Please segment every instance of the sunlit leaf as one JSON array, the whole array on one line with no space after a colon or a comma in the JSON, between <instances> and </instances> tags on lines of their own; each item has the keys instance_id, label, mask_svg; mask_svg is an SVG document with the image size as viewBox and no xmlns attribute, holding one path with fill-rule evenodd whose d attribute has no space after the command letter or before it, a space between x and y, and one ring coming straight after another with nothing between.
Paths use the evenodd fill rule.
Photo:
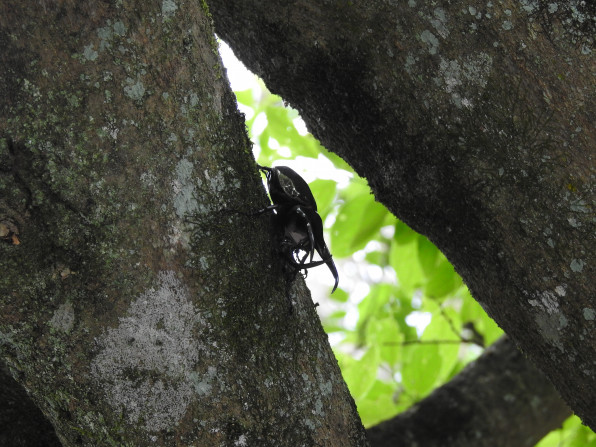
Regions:
<instances>
[{"instance_id":1,"label":"sunlit leaf","mask_svg":"<svg viewBox=\"0 0 596 447\"><path fill-rule=\"evenodd\" d=\"M354 172L350 165L349 165L340 157L336 154L328 151L324 148L320 146L323 150L326 157L330 160L331 160L334 165L337 169L340 169L345 170L349 172Z\"/></svg>"},{"instance_id":2,"label":"sunlit leaf","mask_svg":"<svg viewBox=\"0 0 596 447\"><path fill-rule=\"evenodd\" d=\"M395 225L394 241L399 244L406 244L417 238L418 234L415 232L408 226L404 223L398 220Z\"/></svg>"},{"instance_id":3,"label":"sunlit leaf","mask_svg":"<svg viewBox=\"0 0 596 447\"><path fill-rule=\"evenodd\" d=\"M539 442L535 447L596 447L596 434L587 427L582 425L580 419L576 416L570 416L563 424L562 428L554 431L550 433Z\"/></svg>"},{"instance_id":4,"label":"sunlit leaf","mask_svg":"<svg viewBox=\"0 0 596 447\"><path fill-rule=\"evenodd\" d=\"M378 380L377 379L367 394L362 398L356 401L358 412L365 427L368 427L387 419L395 415L400 411L400 407L394 400L395 386Z\"/></svg>"},{"instance_id":5,"label":"sunlit leaf","mask_svg":"<svg viewBox=\"0 0 596 447\"><path fill-rule=\"evenodd\" d=\"M380 352L378 347L372 347L363 355L361 359L354 362L345 369L343 371L344 378L352 396L356 400L361 399L371 388L375 382L380 360Z\"/></svg>"},{"instance_id":6,"label":"sunlit leaf","mask_svg":"<svg viewBox=\"0 0 596 447\"><path fill-rule=\"evenodd\" d=\"M376 234L381 227L387 212L383 206L372 200L370 194L363 194L346 202L340 206L335 222L331 229L331 247L332 251L336 256L341 257L350 255L356 251L364 248L372 236Z\"/></svg>"},{"instance_id":7,"label":"sunlit leaf","mask_svg":"<svg viewBox=\"0 0 596 447\"><path fill-rule=\"evenodd\" d=\"M406 243L399 243L394 239L391 244L389 256L390 263L396 273L401 288L408 291L413 291L422 285L424 277L418 259L418 252L416 240L415 238Z\"/></svg>"},{"instance_id":8,"label":"sunlit leaf","mask_svg":"<svg viewBox=\"0 0 596 447\"><path fill-rule=\"evenodd\" d=\"M309 185L314 197L315 197L317 204L318 210L324 220L325 211L327 211L330 207L333 202L336 195L336 191L337 183L332 180L317 179L310 183Z\"/></svg>"},{"instance_id":9,"label":"sunlit leaf","mask_svg":"<svg viewBox=\"0 0 596 447\"><path fill-rule=\"evenodd\" d=\"M238 91L233 92L236 96L238 102L249 107L254 108L255 102L252 89L246 89L248 90Z\"/></svg>"},{"instance_id":10,"label":"sunlit leaf","mask_svg":"<svg viewBox=\"0 0 596 447\"><path fill-rule=\"evenodd\" d=\"M366 253L365 258L365 259L368 263L383 266L387 265L388 261L388 257L387 254L381 251L374 251Z\"/></svg>"},{"instance_id":11,"label":"sunlit leaf","mask_svg":"<svg viewBox=\"0 0 596 447\"><path fill-rule=\"evenodd\" d=\"M437 347L438 354L441 358L441 368L437 376L442 384L449 378L454 367L459 361L458 356L461 338L459 333L461 329L461 323L458 314L451 308L445 308L441 309L436 303L427 300L434 309L431 321L424 331L421 338L422 342L435 342Z\"/></svg>"},{"instance_id":12,"label":"sunlit leaf","mask_svg":"<svg viewBox=\"0 0 596 447\"><path fill-rule=\"evenodd\" d=\"M347 292L340 288L339 288L332 294L331 294L329 298L337 302L345 302L348 300L349 296Z\"/></svg>"},{"instance_id":13,"label":"sunlit leaf","mask_svg":"<svg viewBox=\"0 0 596 447\"><path fill-rule=\"evenodd\" d=\"M296 112L285 108L281 103L274 103L265 108L265 112L267 117L270 135L277 140L281 146L286 146L292 149L294 156L301 156L313 158L317 158L320 152L318 145L311 135L301 136L295 127L293 121L296 116Z\"/></svg>"},{"instance_id":14,"label":"sunlit leaf","mask_svg":"<svg viewBox=\"0 0 596 447\"><path fill-rule=\"evenodd\" d=\"M392 366L397 363L401 355L401 344L403 340L403 335L400 331L396 321L392 317L373 318L368 324L366 330L366 340L368 345L375 345L380 347L380 352L381 360Z\"/></svg>"},{"instance_id":15,"label":"sunlit leaf","mask_svg":"<svg viewBox=\"0 0 596 447\"><path fill-rule=\"evenodd\" d=\"M370 290L367 296L359 303L358 308L359 314L358 329L361 331L365 331L365 327L369 319L376 318L384 314L381 311L388 303L392 293L393 287L388 284L375 284Z\"/></svg>"},{"instance_id":16,"label":"sunlit leaf","mask_svg":"<svg viewBox=\"0 0 596 447\"><path fill-rule=\"evenodd\" d=\"M346 327L342 324L342 320L345 316L347 312L340 310L332 313L325 318L324 324L324 328L326 333L339 332L344 332Z\"/></svg>"},{"instance_id":17,"label":"sunlit leaf","mask_svg":"<svg viewBox=\"0 0 596 447\"><path fill-rule=\"evenodd\" d=\"M463 289L461 293L462 299L462 307L460 313L460 317L463 323L473 324L474 328L484 339L485 347L493 343L500 337L503 335L503 331L486 313L482 308L479 303L474 300L467 289Z\"/></svg>"},{"instance_id":18,"label":"sunlit leaf","mask_svg":"<svg viewBox=\"0 0 596 447\"><path fill-rule=\"evenodd\" d=\"M422 270L426 277L430 277L433 273L436 268L439 256L439 251L436 246L429 241L426 237L422 235L418 235L417 241L418 243L418 257Z\"/></svg>"},{"instance_id":19,"label":"sunlit leaf","mask_svg":"<svg viewBox=\"0 0 596 447\"><path fill-rule=\"evenodd\" d=\"M438 263L437 267L431 272L429 280L424 289L426 295L435 299L444 297L458 289L462 284L461 278L459 276L455 271L452 265L445 259Z\"/></svg>"},{"instance_id":20,"label":"sunlit leaf","mask_svg":"<svg viewBox=\"0 0 596 447\"><path fill-rule=\"evenodd\" d=\"M441 369L441 359L437 345L429 344L415 344L404 347L403 366L401 371L403 383L406 389L414 393L420 398L426 395L433 389Z\"/></svg>"}]
</instances>

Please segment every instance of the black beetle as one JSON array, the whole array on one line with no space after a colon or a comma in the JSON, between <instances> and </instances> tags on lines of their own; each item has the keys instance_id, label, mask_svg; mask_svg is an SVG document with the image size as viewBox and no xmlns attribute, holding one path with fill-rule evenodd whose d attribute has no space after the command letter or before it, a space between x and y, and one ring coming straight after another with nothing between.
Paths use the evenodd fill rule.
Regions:
<instances>
[{"instance_id":1,"label":"black beetle","mask_svg":"<svg viewBox=\"0 0 596 447\"><path fill-rule=\"evenodd\" d=\"M332 293L336 290L339 282L339 276L331 254L324 240L322 219L317 211L317 205L313 195L307 183L300 175L290 168L285 166L268 167L257 165L259 169L265 173L272 205L256 212L255 214L274 213L283 232L281 247L283 255L296 272L321 265L325 263L333 275L335 282ZM321 256L321 261L312 261L315 251ZM305 260L310 256L309 263ZM305 254L300 257L301 251Z\"/></svg>"}]
</instances>

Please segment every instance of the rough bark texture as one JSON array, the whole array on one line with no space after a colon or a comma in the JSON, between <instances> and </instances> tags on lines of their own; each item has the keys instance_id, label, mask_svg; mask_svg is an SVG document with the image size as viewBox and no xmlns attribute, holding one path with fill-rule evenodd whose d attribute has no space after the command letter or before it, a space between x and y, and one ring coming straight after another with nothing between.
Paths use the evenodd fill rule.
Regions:
<instances>
[{"instance_id":1,"label":"rough bark texture","mask_svg":"<svg viewBox=\"0 0 596 447\"><path fill-rule=\"evenodd\" d=\"M366 436L302 280L290 287L295 312L288 316L285 284L273 246L266 218L250 219L221 209L257 209L267 203L241 119L222 71L206 4L189 1L80 2L2 2L0 10L0 274L0 352L13 375L50 420L64 446L219 445L317 445L340 446L363 445Z\"/></svg>"},{"instance_id":2,"label":"rough bark texture","mask_svg":"<svg viewBox=\"0 0 596 447\"><path fill-rule=\"evenodd\" d=\"M596 302L595 285L596 231L596 156L595 20L595 5L590 2L478 2L474 1L426 2L418 1L346 2L214 0L210 3L218 33L250 68L265 79L268 86L300 111L310 129L328 149L339 154L367 179L377 199L410 226L429 237L453 263L475 297L520 348L545 373L571 407L592 429L596 428Z\"/></svg>"},{"instance_id":3,"label":"rough bark texture","mask_svg":"<svg viewBox=\"0 0 596 447\"><path fill-rule=\"evenodd\" d=\"M561 399L547 379L523 357L508 338L504 337L485 351L479 359L471 364L447 384L437 389L428 397L403 413L368 430L370 444L374 447L406 446L443 447L447 446L470 447L532 447L548 432L560 426L561 421L570 415L570 410L561 403Z\"/></svg>"}]
</instances>

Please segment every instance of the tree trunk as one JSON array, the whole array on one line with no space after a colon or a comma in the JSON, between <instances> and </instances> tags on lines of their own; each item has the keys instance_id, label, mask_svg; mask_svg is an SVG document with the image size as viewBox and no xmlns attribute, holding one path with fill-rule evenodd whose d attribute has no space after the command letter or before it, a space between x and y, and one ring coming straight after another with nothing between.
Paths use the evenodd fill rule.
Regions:
<instances>
[{"instance_id":1,"label":"tree trunk","mask_svg":"<svg viewBox=\"0 0 596 447\"><path fill-rule=\"evenodd\" d=\"M218 33L250 68L265 79L268 86L300 111L309 128L328 149L340 155L367 179L377 199L411 227L429 237L451 260L475 297L539 369L545 373L570 406L592 430L596 428L596 296L594 292L596 247L595 189L596 167L596 102L594 41L596 12L592 2L417 2L343 2L212 0L211 5Z\"/></svg>"},{"instance_id":2,"label":"tree trunk","mask_svg":"<svg viewBox=\"0 0 596 447\"><path fill-rule=\"evenodd\" d=\"M253 161L244 125L222 70L205 2L2 2L0 14L0 211L0 351L11 372L53 424L64 446L219 445L293 445L361 446L366 436L303 282L286 283L272 246L267 218L253 219L229 210L251 211L268 203ZM294 312L288 315L286 292L292 300Z\"/></svg>"}]
</instances>

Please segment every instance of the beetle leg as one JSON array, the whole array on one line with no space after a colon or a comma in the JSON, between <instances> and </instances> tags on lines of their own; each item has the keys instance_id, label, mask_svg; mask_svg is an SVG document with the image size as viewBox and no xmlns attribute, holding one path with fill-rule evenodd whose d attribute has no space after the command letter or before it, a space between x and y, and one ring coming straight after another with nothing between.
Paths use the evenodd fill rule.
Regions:
<instances>
[{"instance_id":1,"label":"beetle leg","mask_svg":"<svg viewBox=\"0 0 596 447\"><path fill-rule=\"evenodd\" d=\"M225 208L220 210L221 213L234 213L249 217L257 217L264 214L268 213L272 213L279 208L279 205L273 204L262 209L250 212L240 211L242 210L231 209ZM186 222L191 223L197 223L189 220L186 220Z\"/></svg>"},{"instance_id":2,"label":"beetle leg","mask_svg":"<svg viewBox=\"0 0 596 447\"><path fill-rule=\"evenodd\" d=\"M314 240L314 235L312 230L312 226L310 220L305 213L300 207L301 206L294 207L296 212L305 219L307 228L310 245L309 250L306 250L308 255L308 252L310 252L310 262L314 261L313 260L315 243Z\"/></svg>"},{"instance_id":3,"label":"beetle leg","mask_svg":"<svg viewBox=\"0 0 596 447\"><path fill-rule=\"evenodd\" d=\"M335 265L331 256L324 260L315 261L308 263L302 263L296 262L296 260L292 258L289 261L292 266L299 270L305 270L322 265L322 264L326 264L331 272L335 280L335 283L331 293L332 293L337 289L339 281L339 277L337 269Z\"/></svg>"},{"instance_id":4,"label":"beetle leg","mask_svg":"<svg viewBox=\"0 0 596 447\"><path fill-rule=\"evenodd\" d=\"M305 252L304 256L300 259L299 256L299 251L303 249L296 249L294 253L295 255L295 260L301 265L303 265L309 253L308 251L304 250Z\"/></svg>"},{"instance_id":5,"label":"beetle leg","mask_svg":"<svg viewBox=\"0 0 596 447\"><path fill-rule=\"evenodd\" d=\"M271 168L257 164L257 168L264 173L265 173L268 185L271 179L272 168Z\"/></svg>"},{"instance_id":6,"label":"beetle leg","mask_svg":"<svg viewBox=\"0 0 596 447\"><path fill-rule=\"evenodd\" d=\"M273 204L272 204L260 210L257 210L249 214L251 216L259 216L266 213L270 213L279 208L279 205Z\"/></svg>"},{"instance_id":7,"label":"beetle leg","mask_svg":"<svg viewBox=\"0 0 596 447\"><path fill-rule=\"evenodd\" d=\"M306 270L310 268L316 267L326 263L328 262L323 260L315 261L311 262L313 263L305 263L307 264L296 262L295 260L291 260L290 263L293 267L299 270Z\"/></svg>"}]
</instances>

